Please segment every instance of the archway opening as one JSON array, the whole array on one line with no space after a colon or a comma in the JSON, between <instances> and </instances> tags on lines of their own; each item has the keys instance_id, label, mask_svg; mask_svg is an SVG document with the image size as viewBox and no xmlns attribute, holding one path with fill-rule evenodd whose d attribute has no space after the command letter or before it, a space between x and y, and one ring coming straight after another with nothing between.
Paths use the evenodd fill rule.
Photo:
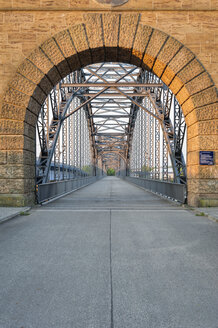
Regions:
<instances>
[{"instance_id":1,"label":"archway opening","mask_svg":"<svg viewBox=\"0 0 218 328\"><path fill-rule=\"evenodd\" d=\"M24 205L35 201L35 127L41 107L51 90L70 73L97 62L122 62L137 66L158 76L176 97L182 109L187 126L187 174L188 196L189 204L200 205L202 200L213 206L217 202L217 189L216 166L201 166L199 162L199 151L210 151L217 152L216 117L217 92L213 82L208 74L192 52L179 42L165 33L145 25L140 20L140 14L85 14L83 23L69 28L46 41L31 53L19 67L5 94L1 109L1 144L6 160L1 178L5 186L0 195L0 203L6 205ZM217 156L214 157L217 162Z\"/></svg>"},{"instance_id":2,"label":"archway opening","mask_svg":"<svg viewBox=\"0 0 218 328\"><path fill-rule=\"evenodd\" d=\"M70 74L57 85L48 96L41 109L38 119L36 133L37 137L36 150L36 172L37 190L41 191L45 183L48 194L43 193L44 200L56 195L49 193L48 183L73 179L90 176L102 176L112 171L121 177L134 177L153 180L153 185L156 180L186 185L186 166L184 153L186 149L185 140L186 127L183 114L180 105L170 90L159 78L150 72L131 64L107 62L87 66L80 70ZM173 198L177 198L176 191ZM58 182L57 193L60 185ZM185 194L182 199L184 202ZM41 197L37 198L42 201Z\"/></svg>"}]
</instances>

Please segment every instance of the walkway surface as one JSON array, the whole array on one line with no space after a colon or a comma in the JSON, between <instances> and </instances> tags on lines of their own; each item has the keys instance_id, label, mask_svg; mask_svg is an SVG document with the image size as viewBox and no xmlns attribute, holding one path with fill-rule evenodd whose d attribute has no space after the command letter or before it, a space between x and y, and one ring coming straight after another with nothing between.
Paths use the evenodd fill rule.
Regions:
<instances>
[{"instance_id":1,"label":"walkway surface","mask_svg":"<svg viewBox=\"0 0 218 328\"><path fill-rule=\"evenodd\" d=\"M0 328L6 328L139 328L218 328L218 224L156 196L128 183L113 177L108 177L56 201L29 211L30 215L20 216L12 220L3 222L0 227Z\"/></svg>"}]
</instances>

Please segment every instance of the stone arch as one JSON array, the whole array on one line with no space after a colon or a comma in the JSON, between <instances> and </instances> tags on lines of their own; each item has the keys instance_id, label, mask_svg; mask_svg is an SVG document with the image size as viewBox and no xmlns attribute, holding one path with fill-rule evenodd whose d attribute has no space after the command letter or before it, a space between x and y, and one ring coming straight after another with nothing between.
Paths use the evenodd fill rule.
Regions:
<instances>
[{"instance_id":1,"label":"stone arch","mask_svg":"<svg viewBox=\"0 0 218 328\"><path fill-rule=\"evenodd\" d=\"M35 125L40 108L51 89L64 77L71 72L94 62L115 61L130 63L151 70L169 87L176 96L183 110L188 130L188 157L187 162L188 184L188 198L189 204L198 205L201 199L216 202L217 178L216 167L203 167L199 165L199 150L217 150L216 122L217 110L217 90L209 75L193 53L187 48L175 39L163 32L141 23L139 14L111 14L84 14L82 24L75 25L55 35L43 43L29 55L19 67L4 96L0 114L1 124L0 139L2 159L1 174L0 204L12 205L25 205L34 201L34 191Z\"/></svg>"}]
</instances>

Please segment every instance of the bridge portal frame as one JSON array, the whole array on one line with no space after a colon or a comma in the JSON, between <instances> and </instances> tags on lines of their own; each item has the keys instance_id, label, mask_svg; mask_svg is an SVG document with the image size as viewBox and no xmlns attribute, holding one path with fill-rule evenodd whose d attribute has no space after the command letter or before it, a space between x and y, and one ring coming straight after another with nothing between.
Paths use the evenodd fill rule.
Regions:
<instances>
[{"instance_id":1,"label":"bridge portal frame","mask_svg":"<svg viewBox=\"0 0 218 328\"><path fill-rule=\"evenodd\" d=\"M1 177L0 204L22 206L35 202L35 127L40 109L50 91L57 83L71 72L93 63L109 61L123 62L147 69L157 75L167 85L177 98L182 108L187 126L188 140L187 150L188 204L193 205L201 205L204 201L214 206L218 202L216 193L218 189L217 166L199 166L199 150L212 150L217 152L216 118L217 106L217 90L209 74L191 51L177 40L163 32L140 22L140 15L136 13L125 13L121 14L111 13L106 14L94 13L88 13L83 15L83 20L81 24L74 25L50 38L34 50L23 62L18 68L4 95L0 113L1 125L1 133L0 137L1 151L6 152L6 160L1 168Z\"/></svg>"}]
</instances>

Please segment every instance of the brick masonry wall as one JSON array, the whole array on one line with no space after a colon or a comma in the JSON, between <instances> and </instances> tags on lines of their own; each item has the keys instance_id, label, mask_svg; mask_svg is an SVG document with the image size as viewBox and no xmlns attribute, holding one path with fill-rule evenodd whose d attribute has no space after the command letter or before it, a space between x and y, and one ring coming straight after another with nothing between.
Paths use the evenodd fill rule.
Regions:
<instances>
[{"instance_id":1,"label":"brick masonry wall","mask_svg":"<svg viewBox=\"0 0 218 328\"><path fill-rule=\"evenodd\" d=\"M72 70L79 66L78 59L69 39L69 33L80 56L80 62L85 65L90 62L91 55L101 61L104 55L101 51L86 51L90 48L102 47L101 26L99 15L84 15L85 10L93 13L97 10L112 12L111 8L98 5L96 1L37 1L22 1L6 1L0 1L0 7L5 9L0 12L0 87L1 101L4 100L0 114L1 118L0 133L0 194L0 203L4 203L22 205L34 200L34 127L38 111L42 102L52 86L51 81L55 84L61 78L52 68L53 64L58 65L59 74L66 74L69 67L63 62L64 58L73 55L69 62ZM122 12L119 39L119 47L130 49L123 52L113 49L106 50L105 58L118 57L120 61L129 58L134 36L135 40L133 53L137 65L142 58L147 67L151 68L173 91L182 105L188 127L188 152L189 200L190 204L198 204L200 199L217 199L217 167L200 167L198 161L199 150L216 150L216 160L218 156L217 139L217 108L215 103L217 96L213 81L217 86L218 79L216 58L217 38L217 11L213 10L216 4L212 1L200 1L197 12L190 1L136 1L132 0L118 10ZM103 25L105 37L105 46L117 46L118 15L104 15ZM137 9L141 12L140 22L135 37L133 32L136 28L138 18ZM188 47L193 53L186 48L180 49L181 44L167 35L171 35ZM142 56L145 43L150 39L144 58ZM137 12L132 16L124 11L133 9ZM33 52L42 43L42 51L37 50ZM27 56L31 60L22 65ZM83 21L86 25L86 36L83 27ZM40 83L41 89L37 90L36 85ZM202 62L203 66L199 64L195 56ZM151 27L156 28L151 36ZM67 27L70 33L59 32L66 30ZM213 77L212 81L205 70ZM50 81L43 75L48 74ZM9 84L10 90L5 94ZM84 12L80 10L83 5ZM55 40L50 38L55 35ZM204 11L205 7L210 10Z\"/></svg>"}]
</instances>

